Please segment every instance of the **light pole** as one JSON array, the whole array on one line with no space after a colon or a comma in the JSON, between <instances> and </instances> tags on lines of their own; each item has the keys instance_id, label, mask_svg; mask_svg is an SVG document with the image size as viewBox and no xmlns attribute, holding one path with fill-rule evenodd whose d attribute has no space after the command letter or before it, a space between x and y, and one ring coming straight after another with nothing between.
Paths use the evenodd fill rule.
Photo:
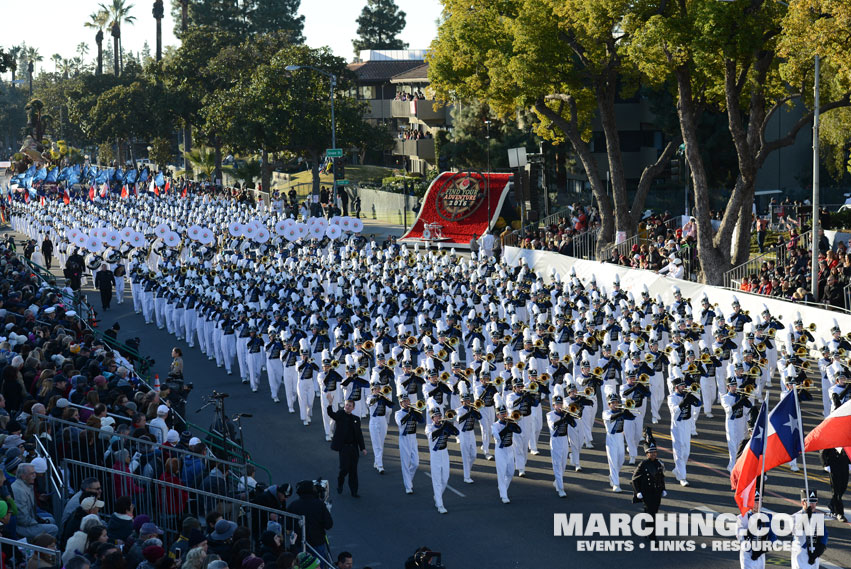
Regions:
<instances>
[{"instance_id":1,"label":"light pole","mask_svg":"<svg viewBox=\"0 0 851 569\"><path fill-rule=\"evenodd\" d=\"M326 76L330 79L330 95L331 117L331 122L332 148L336 149L336 134L335 111L334 103L335 97L335 89L337 81L337 76L330 72L308 65L290 65L285 68L286 71L291 72L301 69L309 69ZM337 173L335 168L334 174L332 199L334 204L336 204L337 198L337 193L336 189L337 185Z\"/></svg>"},{"instance_id":2,"label":"light pole","mask_svg":"<svg viewBox=\"0 0 851 569\"><path fill-rule=\"evenodd\" d=\"M486 231L490 233L491 215L490 192L489 184L490 162L490 135L489 131L491 123L491 120L485 120L486 130L487 130L486 139L487 169L485 180L487 199L487 208L488 214Z\"/></svg>"}]
</instances>

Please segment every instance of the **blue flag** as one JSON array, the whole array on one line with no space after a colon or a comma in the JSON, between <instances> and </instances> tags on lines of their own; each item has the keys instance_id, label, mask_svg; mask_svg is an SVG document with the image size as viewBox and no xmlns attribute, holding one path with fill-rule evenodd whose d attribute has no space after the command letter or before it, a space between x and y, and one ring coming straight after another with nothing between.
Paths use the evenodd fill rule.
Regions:
<instances>
[{"instance_id":1,"label":"blue flag","mask_svg":"<svg viewBox=\"0 0 851 569\"><path fill-rule=\"evenodd\" d=\"M142 171L139 177L138 182L143 183L147 182L149 177L149 170L146 166Z\"/></svg>"},{"instance_id":2,"label":"blue flag","mask_svg":"<svg viewBox=\"0 0 851 569\"><path fill-rule=\"evenodd\" d=\"M54 168L48 173L47 174L45 180L47 182L57 182L58 180L59 172L59 168L57 167L58 168Z\"/></svg>"},{"instance_id":3,"label":"blue flag","mask_svg":"<svg viewBox=\"0 0 851 569\"><path fill-rule=\"evenodd\" d=\"M41 181L46 179L48 173L47 172L47 168L45 167L41 167L43 168L39 169L33 178L33 181Z\"/></svg>"},{"instance_id":4,"label":"blue flag","mask_svg":"<svg viewBox=\"0 0 851 569\"><path fill-rule=\"evenodd\" d=\"M101 184L107 182L109 177L109 173L107 170L103 170L99 172L98 172L94 178L94 182L97 184Z\"/></svg>"},{"instance_id":5,"label":"blue flag","mask_svg":"<svg viewBox=\"0 0 851 569\"><path fill-rule=\"evenodd\" d=\"M116 181L121 182L124 180L124 173L122 169L119 168L115 171L113 179Z\"/></svg>"},{"instance_id":6,"label":"blue flag","mask_svg":"<svg viewBox=\"0 0 851 569\"><path fill-rule=\"evenodd\" d=\"M32 177L36 174L37 170L36 166L32 165L26 172L26 176L31 177Z\"/></svg>"},{"instance_id":7,"label":"blue flag","mask_svg":"<svg viewBox=\"0 0 851 569\"><path fill-rule=\"evenodd\" d=\"M132 184L135 183L137 178L138 174L137 170L133 169L130 169L126 174L124 178L124 182L128 184Z\"/></svg>"},{"instance_id":8,"label":"blue flag","mask_svg":"<svg viewBox=\"0 0 851 569\"><path fill-rule=\"evenodd\" d=\"M165 186L165 182L164 177L162 172L158 172L156 176L155 181L154 179L155 184L159 187Z\"/></svg>"}]
</instances>

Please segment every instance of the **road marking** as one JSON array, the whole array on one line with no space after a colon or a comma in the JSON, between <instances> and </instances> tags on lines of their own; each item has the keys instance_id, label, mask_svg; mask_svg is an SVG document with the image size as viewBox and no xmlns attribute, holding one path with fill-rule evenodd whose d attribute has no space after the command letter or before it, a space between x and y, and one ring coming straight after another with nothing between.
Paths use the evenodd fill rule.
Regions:
<instances>
[{"instance_id":1,"label":"road marking","mask_svg":"<svg viewBox=\"0 0 851 569\"><path fill-rule=\"evenodd\" d=\"M466 498L466 495L454 488L450 485L447 484L446 488L462 498ZM426 472L424 473L427 477L432 478L430 472Z\"/></svg>"},{"instance_id":2,"label":"road marking","mask_svg":"<svg viewBox=\"0 0 851 569\"><path fill-rule=\"evenodd\" d=\"M699 506L697 507L692 509L692 511L695 511L703 513L713 515L711 516L716 517L721 514L720 513L720 512L706 506Z\"/></svg>"}]
</instances>

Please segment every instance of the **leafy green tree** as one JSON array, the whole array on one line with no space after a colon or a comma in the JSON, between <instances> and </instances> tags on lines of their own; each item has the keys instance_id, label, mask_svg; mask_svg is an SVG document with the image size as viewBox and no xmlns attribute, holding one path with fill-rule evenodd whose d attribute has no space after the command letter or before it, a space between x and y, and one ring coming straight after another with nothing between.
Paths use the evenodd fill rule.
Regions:
<instances>
[{"instance_id":1,"label":"leafy green tree","mask_svg":"<svg viewBox=\"0 0 851 569\"><path fill-rule=\"evenodd\" d=\"M404 30L406 23L406 13L398 8L394 0L368 0L357 20L358 26L358 38L352 41L356 55L359 51L368 49L383 50L398 50L405 49L409 46L396 36Z\"/></svg>"},{"instance_id":2,"label":"leafy green tree","mask_svg":"<svg viewBox=\"0 0 851 569\"><path fill-rule=\"evenodd\" d=\"M15 68L16 66L15 56L9 51L0 48L0 73L4 73Z\"/></svg>"},{"instance_id":3,"label":"leafy green tree","mask_svg":"<svg viewBox=\"0 0 851 569\"><path fill-rule=\"evenodd\" d=\"M45 134L49 124L53 121L53 117L45 112L44 103L38 99L32 99L27 104L25 108L27 115L27 126L29 133L37 143L43 140Z\"/></svg>"},{"instance_id":4,"label":"leafy green tree","mask_svg":"<svg viewBox=\"0 0 851 569\"><path fill-rule=\"evenodd\" d=\"M171 142L167 137L156 137L151 142L151 150L148 157L159 169L165 168L170 162L173 156Z\"/></svg>"},{"instance_id":5,"label":"leafy green tree","mask_svg":"<svg viewBox=\"0 0 851 569\"><path fill-rule=\"evenodd\" d=\"M202 145L192 148L192 149L184 154L195 170L203 174L206 179L211 180L216 170L217 164L216 152L213 148Z\"/></svg>"},{"instance_id":6,"label":"leafy green tree","mask_svg":"<svg viewBox=\"0 0 851 569\"><path fill-rule=\"evenodd\" d=\"M224 170L231 176L240 182L242 187L255 187L254 181L262 175L261 161L255 158L245 159L235 155L233 165L224 167ZM268 190L268 186L263 188Z\"/></svg>"},{"instance_id":7,"label":"leafy green tree","mask_svg":"<svg viewBox=\"0 0 851 569\"><path fill-rule=\"evenodd\" d=\"M757 173L769 155L780 148L793 144L799 132L812 122L813 112L808 110L787 132L770 140L764 131L772 115L785 109L794 100L812 109L812 102L807 85L812 85L812 57L817 43L808 38L814 34L787 14L787 5L774 2L756 3L739 2L725 3L712 0L689 0L665 5L661 11L635 11L623 28L632 36L628 48L629 55L650 82L674 81L677 89L677 110L696 200L697 244L703 280L711 284L722 284L724 274L730 267L744 262L749 255L751 213ZM729 132L737 155L738 173L718 230L713 230L709 178L699 127L700 116L707 109L722 109L727 115ZM848 84L842 85L840 70L845 64L828 58L825 66L822 111L849 105ZM779 49L787 36L796 34L808 36L781 57ZM814 25L812 13L808 13L807 27Z\"/></svg>"},{"instance_id":8,"label":"leafy green tree","mask_svg":"<svg viewBox=\"0 0 851 569\"><path fill-rule=\"evenodd\" d=\"M304 16L297 14L302 0L249 0L248 5L248 19L250 23L250 34L286 33L292 43L302 43L304 40L303 36Z\"/></svg>"},{"instance_id":9,"label":"leafy green tree","mask_svg":"<svg viewBox=\"0 0 851 569\"><path fill-rule=\"evenodd\" d=\"M670 140L656 160L643 170L632 202L628 198L615 104L618 95L631 95L637 86L635 66L624 56L624 46L630 39L623 26L634 3L623 0L444 0L444 17L429 55L431 81L438 98L445 101L482 99L500 117L514 116L518 108L532 111L540 118L535 128L538 135L556 144L569 141L585 171L601 214L602 230L597 244L598 252L605 243L613 241L616 230L632 234L636 231L646 197L654 181L665 171L679 144L676 138ZM603 131L612 191L609 196L604 172L592 154L591 137L592 119L599 118Z\"/></svg>"}]
</instances>

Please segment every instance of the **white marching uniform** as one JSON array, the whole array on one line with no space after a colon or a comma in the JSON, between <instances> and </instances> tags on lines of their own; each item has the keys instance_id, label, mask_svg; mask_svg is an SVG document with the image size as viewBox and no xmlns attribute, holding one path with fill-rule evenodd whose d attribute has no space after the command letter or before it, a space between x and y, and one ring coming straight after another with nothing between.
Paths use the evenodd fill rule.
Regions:
<instances>
[{"instance_id":1,"label":"white marching uniform","mask_svg":"<svg viewBox=\"0 0 851 569\"><path fill-rule=\"evenodd\" d=\"M564 493L564 474L567 462L568 454L568 431L570 427L567 423L559 424L559 421L565 417L553 410L547 414L547 422L550 432L550 441L551 459L554 476L554 485L559 494Z\"/></svg>"},{"instance_id":2,"label":"white marching uniform","mask_svg":"<svg viewBox=\"0 0 851 569\"><path fill-rule=\"evenodd\" d=\"M497 421L492 427L492 433L495 448L494 452L498 487L500 498L504 501L508 501L508 491L515 469L515 453L512 447L515 443L512 437L510 446L504 446L500 434L507 426Z\"/></svg>"},{"instance_id":3,"label":"white marching uniform","mask_svg":"<svg viewBox=\"0 0 851 569\"><path fill-rule=\"evenodd\" d=\"M413 480L419 464L418 444L416 435L417 413L414 411L410 413L406 409L401 409L395 412L395 419L399 429L399 445L401 468L403 482L406 492L411 493L413 490Z\"/></svg>"},{"instance_id":4,"label":"white marching uniform","mask_svg":"<svg viewBox=\"0 0 851 569\"><path fill-rule=\"evenodd\" d=\"M732 394L728 392L721 396L721 404L725 412L725 431L728 447L729 460L727 469L731 472L735 464L740 443L745 435L747 424L747 417L742 410L734 411L734 405L739 401L742 396L741 394Z\"/></svg>"}]
</instances>

